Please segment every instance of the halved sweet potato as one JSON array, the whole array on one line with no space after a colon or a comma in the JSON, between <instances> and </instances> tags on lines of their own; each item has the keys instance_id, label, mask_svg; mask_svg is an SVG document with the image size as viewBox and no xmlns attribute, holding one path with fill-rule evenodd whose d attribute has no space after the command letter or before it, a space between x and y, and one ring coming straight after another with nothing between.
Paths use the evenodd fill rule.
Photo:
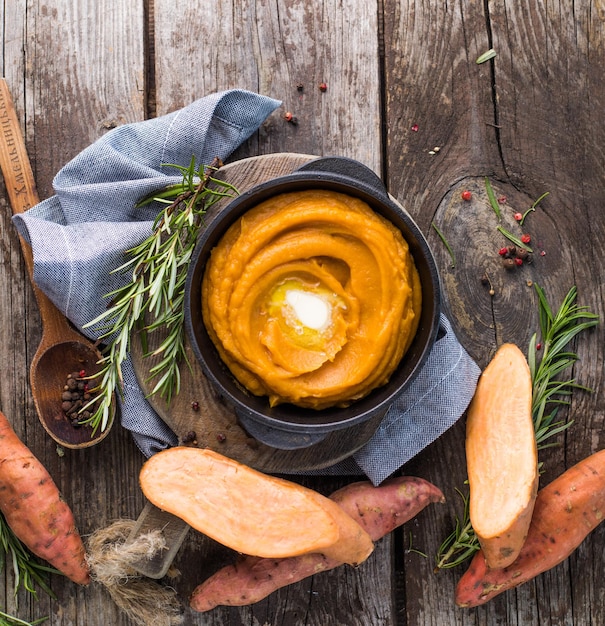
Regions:
<instances>
[{"instance_id":1,"label":"halved sweet potato","mask_svg":"<svg viewBox=\"0 0 605 626\"><path fill-rule=\"evenodd\" d=\"M532 379L526 358L517 346L508 343L501 346L480 377L477 388L468 410L466 429L466 448L468 476L470 489L470 519L490 568L504 568L515 560L526 538L531 519L538 487L537 449L532 416Z\"/></svg>"},{"instance_id":2,"label":"halved sweet potato","mask_svg":"<svg viewBox=\"0 0 605 626\"><path fill-rule=\"evenodd\" d=\"M144 465L140 474L140 483L144 494L156 506L181 518L194 528L222 544L246 555L274 558L279 558L319 552L345 563L356 565L365 560L373 550L373 543L368 533L333 501L312 490L290 481L267 475L211 450L186 447L174 447L155 454Z\"/></svg>"}]
</instances>

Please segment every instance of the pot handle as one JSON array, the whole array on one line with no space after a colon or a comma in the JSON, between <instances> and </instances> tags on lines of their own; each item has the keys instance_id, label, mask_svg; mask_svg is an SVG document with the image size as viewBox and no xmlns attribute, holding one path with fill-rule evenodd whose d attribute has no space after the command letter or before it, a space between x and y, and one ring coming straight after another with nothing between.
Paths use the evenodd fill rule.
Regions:
<instances>
[{"instance_id":1,"label":"pot handle","mask_svg":"<svg viewBox=\"0 0 605 626\"><path fill-rule=\"evenodd\" d=\"M388 193L384 184L380 177L372 170L357 160L346 157L334 156L320 157L306 163L296 170L298 172L322 172L339 175L364 184L370 187L376 192L388 198Z\"/></svg>"}]
</instances>

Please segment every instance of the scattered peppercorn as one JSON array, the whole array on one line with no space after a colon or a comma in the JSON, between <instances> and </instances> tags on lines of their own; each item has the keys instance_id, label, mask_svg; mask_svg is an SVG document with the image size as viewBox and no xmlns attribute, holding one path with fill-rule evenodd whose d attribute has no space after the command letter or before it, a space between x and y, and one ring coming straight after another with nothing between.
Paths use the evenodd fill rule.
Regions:
<instances>
[{"instance_id":1,"label":"scattered peppercorn","mask_svg":"<svg viewBox=\"0 0 605 626\"><path fill-rule=\"evenodd\" d=\"M298 119L289 111L284 114L284 119L289 123L293 125L297 125L298 123Z\"/></svg>"},{"instance_id":2,"label":"scattered peppercorn","mask_svg":"<svg viewBox=\"0 0 605 626\"><path fill-rule=\"evenodd\" d=\"M470 201L472 197L472 193L468 190L464 190L461 194L462 199L466 201Z\"/></svg>"},{"instance_id":3,"label":"scattered peppercorn","mask_svg":"<svg viewBox=\"0 0 605 626\"><path fill-rule=\"evenodd\" d=\"M498 253L501 258L502 264L506 269L511 269L522 266L525 263L532 263L533 259L533 255L525 248L512 245L508 245L499 249Z\"/></svg>"},{"instance_id":4,"label":"scattered peppercorn","mask_svg":"<svg viewBox=\"0 0 605 626\"><path fill-rule=\"evenodd\" d=\"M226 440L226 436L225 434L221 432L222 433L217 433L216 438L219 443L224 443Z\"/></svg>"},{"instance_id":5,"label":"scattered peppercorn","mask_svg":"<svg viewBox=\"0 0 605 626\"><path fill-rule=\"evenodd\" d=\"M505 269L510 270L515 268L516 264L515 259L508 257L506 257L502 259L502 264Z\"/></svg>"},{"instance_id":6,"label":"scattered peppercorn","mask_svg":"<svg viewBox=\"0 0 605 626\"><path fill-rule=\"evenodd\" d=\"M197 435L195 431L189 431L182 437L181 442L184 444L197 444Z\"/></svg>"},{"instance_id":7,"label":"scattered peppercorn","mask_svg":"<svg viewBox=\"0 0 605 626\"><path fill-rule=\"evenodd\" d=\"M529 244L531 241L531 236L528 234L523 234L521 237L521 241L526 244Z\"/></svg>"},{"instance_id":8,"label":"scattered peppercorn","mask_svg":"<svg viewBox=\"0 0 605 626\"><path fill-rule=\"evenodd\" d=\"M507 200L507 197L503 195L503 196L498 197L497 202L500 204L506 204Z\"/></svg>"},{"instance_id":9,"label":"scattered peppercorn","mask_svg":"<svg viewBox=\"0 0 605 626\"><path fill-rule=\"evenodd\" d=\"M200 406L199 403L200 402L194 401L191 404L191 406L192 410L197 411L199 411Z\"/></svg>"},{"instance_id":10,"label":"scattered peppercorn","mask_svg":"<svg viewBox=\"0 0 605 626\"><path fill-rule=\"evenodd\" d=\"M523 218L523 214L519 212L515 212L514 215L514 219L517 221L521 221Z\"/></svg>"},{"instance_id":11,"label":"scattered peppercorn","mask_svg":"<svg viewBox=\"0 0 605 626\"><path fill-rule=\"evenodd\" d=\"M418 124L413 124L411 127L412 132L417 132L419 131L419 127Z\"/></svg>"},{"instance_id":12,"label":"scattered peppercorn","mask_svg":"<svg viewBox=\"0 0 605 626\"><path fill-rule=\"evenodd\" d=\"M96 410L98 402L84 410L83 407L93 398L89 392L89 386L83 379L86 375L86 370L82 370L69 373L61 395L61 408L63 413L74 427L79 427L91 417Z\"/></svg>"},{"instance_id":13,"label":"scattered peppercorn","mask_svg":"<svg viewBox=\"0 0 605 626\"><path fill-rule=\"evenodd\" d=\"M302 83L298 83L297 86L297 91L302 92L304 89L304 87Z\"/></svg>"},{"instance_id":14,"label":"scattered peppercorn","mask_svg":"<svg viewBox=\"0 0 605 626\"><path fill-rule=\"evenodd\" d=\"M327 90L327 83L325 82L323 82L319 84L319 90L322 92L326 92Z\"/></svg>"}]
</instances>

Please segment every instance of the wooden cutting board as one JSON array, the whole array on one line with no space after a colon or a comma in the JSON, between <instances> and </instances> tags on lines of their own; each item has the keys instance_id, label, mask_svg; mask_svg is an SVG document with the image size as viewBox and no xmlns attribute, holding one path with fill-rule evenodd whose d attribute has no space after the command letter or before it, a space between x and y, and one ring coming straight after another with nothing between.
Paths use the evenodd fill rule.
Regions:
<instances>
[{"instance_id":1,"label":"wooden cutting board","mask_svg":"<svg viewBox=\"0 0 605 626\"><path fill-rule=\"evenodd\" d=\"M280 450L266 445L251 437L238 422L234 410L223 402L206 378L197 362L188 341L186 347L190 368L185 365L181 368L182 379L180 393L169 403L156 395L150 396L149 401L155 410L177 435L181 443L194 436L195 445L212 449L257 469L270 473L288 473L323 469L349 456L367 442L377 427L381 417L375 418L363 424L333 433L321 441L303 449L293 450ZM279 153L245 159L223 166L216 176L229 182L241 193L260 183L290 173L316 157L308 155ZM138 380L144 392L150 394L154 382L149 380L149 371L155 362L151 357L144 357L139 337L133 336L131 349L133 362ZM208 224L229 201L222 201L213 206L206 219ZM148 349L152 349L160 343L162 337L159 331L148 336Z\"/></svg>"}]
</instances>

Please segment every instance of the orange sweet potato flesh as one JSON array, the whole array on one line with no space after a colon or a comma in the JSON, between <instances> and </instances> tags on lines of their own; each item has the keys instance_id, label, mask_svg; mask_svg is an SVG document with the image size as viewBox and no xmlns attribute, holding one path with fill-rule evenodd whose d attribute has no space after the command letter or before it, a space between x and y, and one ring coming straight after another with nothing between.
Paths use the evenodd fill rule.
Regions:
<instances>
[{"instance_id":1,"label":"orange sweet potato flesh","mask_svg":"<svg viewBox=\"0 0 605 626\"><path fill-rule=\"evenodd\" d=\"M482 550L477 553L456 587L456 603L462 607L473 607L481 605L507 590L522 584L563 562L603 520L605 515L605 449L579 462L538 492L527 538L516 560L510 565L502 569L488 569Z\"/></svg>"},{"instance_id":2,"label":"orange sweet potato flesh","mask_svg":"<svg viewBox=\"0 0 605 626\"><path fill-rule=\"evenodd\" d=\"M85 561L85 550L81 537L76 528L73 514L69 506L62 498L57 487L47 470L18 437L4 414L0 411L0 510L17 538L34 554L43 559L74 582L86 586L90 581L89 571Z\"/></svg>"},{"instance_id":3,"label":"orange sweet potato flesh","mask_svg":"<svg viewBox=\"0 0 605 626\"><path fill-rule=\"evenodd\" d=\"M470 491L470 519L489 568L504 568L515 560L526 538L536 497L539 478L536 441L532 417L532 380L526 358L517 346L509 343L501 346L482 374L467 413L466 447L467 467Z\"/></svg>"},{"instance_id":4,"label":"orange sweet potato flesh","mask_svg":"<svg viewBox=\"0 0 605 626\"><path fill-rule=\"evenodd\" d=\"M373 543L367 532L335 503L317 492L290 481L267 475L211 450L179 446L167 449L152 456L144 465L140 474L140 483L145 496L158 507L183 519L192 527L226 546L247 555L280 558L320 551L330 557L355 565L365 560L373 550Z\"/></svg>"},{"instance_id":5,"label":"orange sweet potato flesh","mask_svg":"<svg viewBox=\"0 0 605 626\"><path fill-rule=\"evenodd\" d=\"M281 559L246 557L234 564L222 568L197 587L190 596L190 607L199 612L209 611L218 606L243 606L258 602L277 590L318 573L342 566L342 562L319 553L314 553ZM430 503L444 502L443 494L436 486L421 478L405 476L389 479L377 487L366 481L353 483L333 493L329 498L335 502L366 530L375 542L414 517Z\"/></svg>"}]
</instances>

